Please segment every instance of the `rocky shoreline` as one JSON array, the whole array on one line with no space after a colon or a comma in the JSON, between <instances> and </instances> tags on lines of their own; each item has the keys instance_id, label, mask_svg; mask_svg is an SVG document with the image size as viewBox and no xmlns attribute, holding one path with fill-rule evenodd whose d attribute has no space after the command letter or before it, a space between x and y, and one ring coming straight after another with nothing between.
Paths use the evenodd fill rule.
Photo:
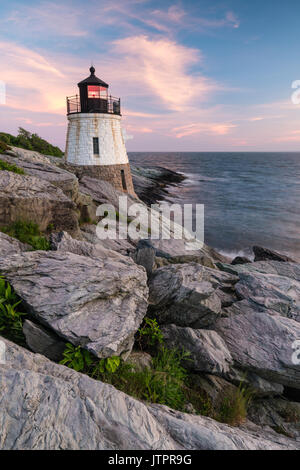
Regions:
<instances>
[{"instance_id":1,"label":"rocky shoreline","mask_svg":"<svg viewBox=\"0 0 300 470\"><path fill-rule=\"evenodd\" d=\"M0 315L0 344L5 345L0 358L0 417L2 425L0 449L178 449L219 450L223 449L300 450L300 364L297 346L300 339L300 264L260 246L254 248L255 260L237 259L232 262L209 247L191 251L185 249L186 240L99 240L96 234L96 208L100 203L118 204L119 193L107 182L84 176L79 179L70 171L66 171L60 159L17 148L13 148L0 158L9 165L16 165L24 172L0 171L0 226L6 233L0 232L0 268L2 296L0 300L7 316ZM180 184L184 177L166 169L132 167L136 195L147 205L166 198L169 184ZM131 382L141 377L164 378L163 392L172 386L169 401L143 395L122 388L117 379L122 367L125 379L129 374ZM24 219L38 225L48 244L46 249L37 249L11 236L7 228ZM176 370L185 380L159 369L156 339L163 342L163 351L182 349L187 353ZM21 340L14 341L14 332L4 320L9 318L10 298L26 314L17 325ZM77 364L70 367L60 364L62 356L66 359L66 344L87 362L86 368ZM104 370L112 357L116 365L115 376ZM142 332L146 332L151 330L149 346L144 346ZM97 364L99 376L88 373L90 363ZM129 196L129 204L139 201Z\"/></svg>"}]
</instances>

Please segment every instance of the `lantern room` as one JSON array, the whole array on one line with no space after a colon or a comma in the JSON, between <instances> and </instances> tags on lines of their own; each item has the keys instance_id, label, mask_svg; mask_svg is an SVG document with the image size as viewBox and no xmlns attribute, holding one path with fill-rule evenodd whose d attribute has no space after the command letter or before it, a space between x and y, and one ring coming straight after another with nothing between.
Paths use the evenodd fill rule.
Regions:
<instances>
[{"instance_id":1,"label":"lantern room","mask_svg":"<svg viewBox=\"0 0 300 470\"><path fill-rule=\"evenodd\" d=\"M79 91L79 95L73 96L67 98L67 110L68 114L79 113L108 113L120 115L120 99L110 96L108 92L109 85L100 79L95 74L95 69L92 65L90 69L90 76L82 81L78 83Z\"/></svg>"}]
</instances>

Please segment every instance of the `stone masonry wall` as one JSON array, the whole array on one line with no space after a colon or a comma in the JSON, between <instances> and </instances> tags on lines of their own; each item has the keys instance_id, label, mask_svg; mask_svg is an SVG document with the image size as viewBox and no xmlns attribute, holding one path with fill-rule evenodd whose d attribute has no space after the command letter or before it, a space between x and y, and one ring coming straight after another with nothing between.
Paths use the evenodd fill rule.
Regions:
<instances>
[{"instance_id":1,"label":"stone masonry wall","mask_svg":"<svg viewBox=\"0 0 300 470\"><path fill-rule=\"evenodd\" d=\"M128 158L121 128L121 116L112 114L92 113L77 113L68 115L68 127L65 156L65 162L77 165L119 165L128 163ZM99 155L95 155L93 149L93 137L99 138Z\"/></svg>"}]
</instances>

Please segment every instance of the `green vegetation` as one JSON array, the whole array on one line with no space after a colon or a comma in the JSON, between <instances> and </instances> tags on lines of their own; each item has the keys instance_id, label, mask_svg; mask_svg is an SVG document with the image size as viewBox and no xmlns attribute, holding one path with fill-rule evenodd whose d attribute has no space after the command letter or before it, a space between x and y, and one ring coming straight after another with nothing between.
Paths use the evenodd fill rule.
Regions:
<instances>
[{"instance_id":1,"label":"green vegetation","mask_svg":"<svg viewBox=\"0 0 300 470\"><path fill-rule=\"evenodd\" d=\"M0 228L0 232L1 231L12 237L17 239L22 242L31 245L34 250L50 250L50 244L48 240L43 236L37 224L29 221L22 221L20 220L7 227Z\"/></svg>"},{"instance_id":2,"label":"green vegetation","mask_svg":"<svg viewBox=\"0 0 300 470\"><path fill-rule=\"evenodd\" d=\"M52 145L45 140L40 137L36 134L32 134L24 129L20 127L18 131L17 137L7 133L0 133L0 153L4 153L10 145L30 150L36 151L43 154L48 155L59 157L63 157L63 152L57 147Z\"/></svg>"},{"instance_id":3,"label":"green vegetation","mask_svg":"<svg viewBox=\"0 0 300 470\"><path fill-rule=\"evenodd\" d=\"M237 426L244 422L247 416L247 409L251 402L252 398L252 392L241 382L238 387L233 390L228 392L227 396L225 396L221 402L218 412L218 414L215 419L222 422L235 426Z\"/></svg>"},{"instance_id":4,"label":"green vegetation","mask_svg":"<svg viewBox=\"0 0 300 470\"><path fill-rule=\"evenodd\" d=\"M24 345L25 343L22 327L23 327L22 321L22 317L27 314L23 312L19 312L17 308L21 302L21 301L14 291L12 289L9 283L1 276L0 279L0 332L2 336L20 345Z\"/></svg>"},{"instance_id":5,"label":"green vegetation","mask_svg":"<svg viewBox=\"0 0 300 470\"><path fill-rule=\"evenodd\" d=\"M147 348L152 351L152 367L146 367L141 370L136 365L125 362L117 356L104 359L99 359L80 347L67 343L63 359L60 363L84 373L97 380L101 380L134 397L152 403L163 404L180 411L189 411L209 417L235 426L240 424L245 420L252 395L248 389L242 384L238 387L224 389L214 404L211 399L203 390L196 386L192 377L181 364L189 359L189 353L175 349L168 349L163 344L163 336L156 319L146 318L138 332L136 344L142 349Z\"/></svg>"},{"instance_id":6,"label":"green vegetation","mask_svg":"<svg viewBox=\"0 0 300 470\"><path fill-rule=\"evenodd\" d=\"M10 164L0 159L0 171L3 170L10 171L19 174L25 174L25 173L23 169L18 167L14 164Z\"/></svg>"},{"instance_id":7,"label":"green vegetation","mask_svg":"<svg viewBox=\"0 0 300 470\"><path fill-rule=\"evenodd\" d=\"M4 141L0 140L0 154L2 154L6 153L7 150L9 150L9 147ZM0 138L1 140L1 136Z\"/></svg>"},{"instance_id":8,"label":"green vegetation","mask_svg":"<svg viewBox=\"0 0 300 470\"><path fill-rule=\"evenodd\" d=\"M158 324L156 319L152 319L147 317L145 317L142 327L138 331L138 337L137 339L139 343L141 349L145 349L150 346L155 346L163 343L163 335Z\"/></svg>"}]
</instances>

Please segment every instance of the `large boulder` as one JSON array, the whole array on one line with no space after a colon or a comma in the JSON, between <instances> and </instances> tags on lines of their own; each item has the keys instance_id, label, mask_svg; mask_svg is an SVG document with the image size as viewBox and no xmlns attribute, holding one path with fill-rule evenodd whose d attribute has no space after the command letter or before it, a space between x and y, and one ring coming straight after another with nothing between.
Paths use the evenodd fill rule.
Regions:
<instances>
[{"instance_id":1,"label":"large boulder","mask_svg":"<svg viewBox=\"0 0 300 470\"><path fill-rule=\"evenodd\" d=\"M109 257L115 260L123 260L123 256L115 251L106 249L101 243L92 243L85 241L77 240L73 238L66 232L63 231L50 234L50 246L53 251L59 251L68 252L84 256L95 258L102 258Z\"/></svg>"},{"instance_id":2,"label":"large boulder","mask_svg":"<svg viewBox=\"0 0 300 470\"><path fill-rule=\"evenodd\" d=\"M215 325L215 329L224 340L233 358L236 365L241 369L252 372L264 378L268 381L273 382L297 389L300 389L300 366L293 363L293 343L300 338L300 327L299 323L291 319L280 316L277 312L258 306L253 303L245 300L235 303L226 310L227 317L223 318L219 318Z\"/></svg>"},{"instance_id":3,"label":"large boulder","mask_svg":"<svg viewBox=\"0 0 300 470\"><path fill-rule=\"evenodd\" d=\"M235 285L236 293L240 299L246 299L251 301L258 305L277 312L282 315L300 322L300 282L290 278L273 274L272 275L257 273L250 274L246 273L241 273L239 282Z\"/></svg>"},{"instance_id":4,"label":"large boulder","mask_svg":"<svg viewBox=\"0 0 300 470\"><path fill-rule=\"evenodd\" d=\"M56 361L60 361L63 356L63 351L65 350L66 344L55 335L51 333L44 328L26 319L23 325L23 331L26 341L27 346L33 351L43 355L52 360Z\"/></svg>"},{"instance_id":5,"label":"large boulder","mask_svg":"<svg viewBox=\"0 0 300 470\"><path fill-rule=\"evenodd\" d=\"M16 253L20 253L24 251L28 251L32 249L32 247L26 244L22 243L16 239L11 237L4 233L0 232L0 257L11 254Z\"/></svg>"},{"instance_id":6,"label":"large boulder","mask_svg":"<svg viewBox=\"0 0 300 470\"><path fill-rule=\"evenodd\" d=\"M211 326L221 314L222 306L229 305L236 299L233 290L233 286L237 279L236 277L211 268L207 268L197 263L183 264L169 265L155 270L149 280L149 302L152 310L161 323L168 324L173 323L179 326L188 326L194 328L205 328Z\"/></svg>"},{"instance_id":7,"label":"large boulder","mask_svg":"<svg viewBox=\"0 0 300 470\"><path fill-rule=\"evenodd\" d=\"M75 175L52 164L50 162L47 157L38 159L35 152L32 151L33 155L27 154L21 156L19 151L16 157L9 155L1 155L1 159L11 164L14 164L23 169L26 175L32 176L47 181L53 185L59 187L69 198L74 199L78 192L78 181Z\"/></svg>"},{"instance_id":8,"label":"large boulder","mask_svg":"<svg viewBox=\"0 0 300 470\"><path fill-rule=\"evenodd\" d=\"M175 325L166 325L162 329L165 344L171 349L182 348L190 354L188 358L185 362L186 367L197 372L204 372L222 375L228 372L233 362L230 352L229 352L225 343L222 339L215 331L195 329L179 327Z\"/></svg>"},{"instance_id":9,"label":"large boulder","mask_svg":"<svg viewBox=\"0 0 300 470\"><path fill-rule=\"evenodd\" d=\"M148 292L146 274L143 268L139 267L129 258L121 257L113 260L109 252L101 258L92 258L67 252L47 252L37 251L9 256L0 259L0 271L9 281L19 296L23 299L32 315L41 323L52 329L60 336L76 345L80 345L100 357L106 357L130 352L132 348L135 334L146 313Z\"/></svg>"},{"instance_id":10,"label":"large boulder","mask_svg":"<svg viewBox=\"0 0 300 470\"><path fill-rule=\"evenodd\" d=\"M260 262L255 262L250 264L236 265L231 265L220 263L218 263L218 267L223 271L239 276L241 272L242 273L254 274L257 273L268 274L272 274L289 278L300 282L300 264L293 263L287 262L283 263L278 261L262 261Z\"/></svg>"},{"instance_id":11,"label":"large boulder","mask_svg":"<svg viewBox=\"0 0 300 470\"><path fill-rule=\"evenodd\" d=\"M6 364L0 366L0 418L1 426L0 449L61 450L109 450L216 450L220 449L295 450L300 448L298 442L266 429L256 427L250 430L235 428L204 417L184 414L159 405L151 406L124 394L113 387L52 362L40 355L31 353L1 338L6 347Z\"/></svg>"},{"instance_id":12,"label":"large boulder","mask_svg":"<svg viewBox=\"0 0 300 470\"><path fill-rule=\"evenodd\" d=\"M7 171L0 171L0 225L4 226L9 225L15 221L24 219L37 223L42 231L47 229L49 225L53 225L57 230L65 230L72 233L78 233L78 221L75 204L62 192L62 190L46 181L32 176L22 175Z\"/></svg>"},{"instance_id":13,"label":"large boulder","mask_svg":"<svg viewBox=\"0 0 300 470\"><path fill-rule=\"evenodd\" d=\"M254 260L255 262L262 261L266 261L270 260L282 262L295 262L294 260L287 256L263 247L257 246L253 246L253 251L255 256Z\"/></svg>"}]
</instances>

